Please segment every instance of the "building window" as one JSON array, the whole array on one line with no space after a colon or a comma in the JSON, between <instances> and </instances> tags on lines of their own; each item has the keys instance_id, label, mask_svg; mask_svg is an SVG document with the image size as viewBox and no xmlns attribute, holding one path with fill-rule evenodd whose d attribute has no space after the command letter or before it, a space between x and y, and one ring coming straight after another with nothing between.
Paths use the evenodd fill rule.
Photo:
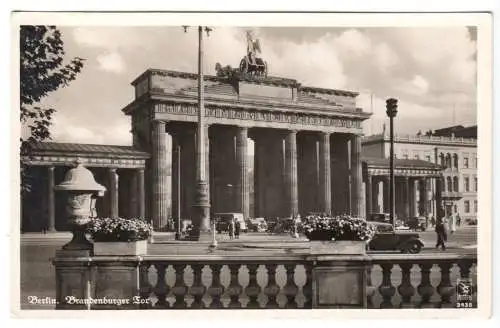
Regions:
<instances>
[{"instance_id":1,"label":"building window","mask_svg":"<svg viewBox=\"0 0 500 328\"><path fill-rule=\"evenodd\" d=\"M473 168L477 168L477 164L478 166L477 162L477 158L475 155L472 160L473 160Z\"/></svg>"},{"instance_id":2,"label":"building window","mask_svg":"<svg viewBox=\"0 0 500 328\"><path fill-rule=\"evenodd\" d=\"M419 160L419 155L417 154L413 156L415 157L414 158L415 160Z\"/></svg>"},{"instance_id":3,"label":"building window","mask_svg":"<svg viewBox=\"0 0 500 328\"><path fill-rule=\"evenodd\" d=\"M463 164L464 168L469 168L469 164L468 157L464 157L464 159Z\"/></svg>"},{"instance_id":4,"label":"building window","mask_svg":"<svg viewBox=\"0 0 500 328\"><path fill-rule=\"evenodd\" d=\"M441 152L439 156L440 160L440 165L443 166L445 165L444 154L442 153Z\"/></svg>"},{"instance_id":5,"label":"building window","mask_svg":"<svg viewBox=\"0 0 500 328\"><path fill-rule=\"evenodd\" d=\"M407 159L406 160L408 159L408 154L403 154L403 159Z\"/></svg>"},{"instance_id":6,"label":"building window","mask_svg":"<svg viewBox=\"0 0 500 328\"><path fill-rule=\"evenodd\" d=\"M476 200L474 200L474 213L477 213L478 211L478 201Z\"/></svg>"},{"instance_id":7,"label":"building window","mask_svg":"<svg viewBox=\"0 0 500 328\"><path fill-rule=\"evenodd\" d=\"M470 190L469 178L467 177L465 177L464 180L464 188L465 192L469 192Z\"/></svg>"},{"instance_id":8,"label":"building window","mask_svg":"<svg viewBox=\"0 0 500 328\"><path fill-rule=\"evenodd\" d=\"M458 192L459 190L459 184L458 177L454 177L453 180L453 191Z\"/></svg>"},{"instance_id":9,"label":"building window","mask_svg":"<svg viewBox=\"0 0 500 328\"><path fill-rule=\"evenodd\" d=\"M470 211L470 202L467 200L465 200L464 203L464 209L465 213L469 213Z\"/></svg>"},{"instance_id":10,"label":"building window","mask_svg":"<svg viewBox=\"0 0 500 328\"><path fill-rule=\"evenodd\" d=\"M474 177L474 190L472 190L477 192L478 190L478 178L476 177Z\"/></svg>"},{"instance_id":11,"label":"building window","mask_svg":"<svg viewBox=\"0 0 500 328\"><path fill-rule=\"evenodd\" d=\"M458 156L459 155L455 154L453 156L453 166L454 168L458 168Z\"/></svg>"},{"instance_id":12,"label":"building window","mask_svg":"<svg viewBox=\"0 0 500 328\"><path fill-rule=\"evenodd\" d=\"M454 213L457 213L458 211L457 205L455 203L454 205Z\"/></svg>"},{"instance_id":13,"label":"building window","mask_svg":"<svg viewBox=\"0 0 500 328\"><path fill-rule=\"evenodd\" d=\"M447 168L451 168L451 155L448 153L446 156L446 166Z\"/></svg>"},{"instance_id":14,"label":"building window","mask_svg":"<svg viewBox=\"0 0 500 328\"><path fill-rule=\"evenodd\" d=\"M430 155L426 155L425 159L427 160L425 161L431 162L431 156Z\"/></svg>"},{"instance_id":15,"label":"building window","mask_svg":"<svg viewBox=\"0 0 500 328\"><path fill-rule=\"evenodd\" d=\"M452 187L452 182L451 177L447 177L447 191L450 192L453 190Z\"/></svg>"}]
</instances>

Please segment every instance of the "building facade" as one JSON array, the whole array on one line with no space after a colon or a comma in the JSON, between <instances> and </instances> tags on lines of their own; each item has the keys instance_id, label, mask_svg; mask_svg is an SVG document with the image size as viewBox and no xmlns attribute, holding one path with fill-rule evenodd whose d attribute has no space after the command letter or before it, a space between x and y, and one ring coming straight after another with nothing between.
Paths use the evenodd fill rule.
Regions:
<instances>
[{"instance_id":1,"label":"building facade","mask_svg":"<svg viewBox=\"0 0 500 328\"><path fill-rule=\"evenodd\" d=\"M356 106L356 92L303 86L296 80L276 77L244 75L236 73L228 76L205 76L204 97L205 123L204 139L205 159L211 215L226 212L240 212L249 218L251 205L255 217L292 217L313 212L320 212L364 216L365 207L361 152L362 122L371 116ZM166 227L169 217L178 220L192 218L195 197L196 171L196 143L198 103L197 74L183 72L149 69L132 82L135 92L135 99L123 109L123 113L131 116L132 147L45 143L34 145L32 155L23 159L42 181L30 197L39 199L43 213L27 215L38 207L28 199L23 199L23 225L33 228L33 222L26 222L25 216L34 217L40 226L58 227L56 216L65 216L53 199L59 197L50 191L47 198L34 196L44 194L62 179L64 172L78 156L85 159L83 164L96 172L96 180L108 188L107 197L100 201L99 216L144 216L151 220L155 229ZM250 175L248 149L249 139L254 143L253 171ZM250 184L254 187L253 200L250 200Z\"/></svg>"},{"instance_id":2,"label":"building facade","mask_svg":"<svg viewBox=\"0 0 500 328\"><path fill-rule=\"evenodd\" d=\"M459 214L462 219L477 219L477 202L478 180L477 169L478 165L477 154L477 138L455 137L454 131L463 131L468 135L474 136L473 131L478 129L471 126L467 128L459 127L438 130L440 135L395 135L394 150L396 159L422 161L442 166L442 199L446 214ZM390 137L386 134L368 136L363 139L363 156L375 158L389 158L390 146Z\"/></svg>"}]
</instances>

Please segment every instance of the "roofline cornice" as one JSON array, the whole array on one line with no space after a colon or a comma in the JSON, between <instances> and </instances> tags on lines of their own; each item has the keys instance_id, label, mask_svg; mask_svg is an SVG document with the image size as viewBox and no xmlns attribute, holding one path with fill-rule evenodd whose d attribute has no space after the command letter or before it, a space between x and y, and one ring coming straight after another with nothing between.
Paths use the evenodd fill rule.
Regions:
<instances>
[{"instance_id":1,"label":"roofline cornice","mask_svg":"<svg viewBox=\"0 0 500 328\"><path fill-rule=\"evenodd\" d=\"M261 110L280 110L285 111L306 110L306 112L302 111L300 113L308 113L316 115L323 115L339 117L352 118L362 120L368 119L373 114L360 111L331 110L324 110L325 106L319 105L304 106L304 105L290 103L284 104L279 103L271 104L267 102L261 102L254 100L239 100L235 101L221 100L211 97L205 97L205 105L219 106L224 107L232 107ZM151 101L178 102L177 103L197 104L198 102L197 96L183 95L170 95L150 93L148 97L142 97L137 99L122 109L125 114L131 114L138 106L138 102L145 103Z\"/></svg>"}]
</instances>

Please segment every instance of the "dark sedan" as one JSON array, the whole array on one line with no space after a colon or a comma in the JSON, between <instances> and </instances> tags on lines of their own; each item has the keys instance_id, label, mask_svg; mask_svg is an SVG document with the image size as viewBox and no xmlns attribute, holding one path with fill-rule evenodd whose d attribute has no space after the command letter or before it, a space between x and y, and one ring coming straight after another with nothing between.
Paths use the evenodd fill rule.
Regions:
<instances>
[{"instance_id":1,"label":"dark sedan","mask_svg":"<svg viewBox=\"0 0 500 328\"><path fill-rule=\"evenodd\" d=\"M410 231L406 231L394 230L392 224L377 222L370 222L375 227L376 231L375 235L369 243L368 248L373 251L399 251L402 253L408 253L415 254L420 252L424 245L420 238L418 233Z\"/></svg>"}]
</instances>

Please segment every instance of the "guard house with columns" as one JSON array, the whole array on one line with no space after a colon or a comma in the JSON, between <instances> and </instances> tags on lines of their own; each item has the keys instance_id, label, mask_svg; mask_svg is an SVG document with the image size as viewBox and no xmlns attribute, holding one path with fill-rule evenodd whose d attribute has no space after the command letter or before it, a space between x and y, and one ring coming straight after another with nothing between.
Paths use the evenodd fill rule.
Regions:
<instances>
[{"instance_id":1,"label":"guard house with columns","mask_svg":"<svg viewBox=\"0 0 500 328\"><path fill-rule=\"evenodd\" d=\"M97 182L105 186L107 190L104 196L96 199L95 209L99 216L118 217L145 217L145 172L146 162L151 155L128 146L79 144L71 143L40 142L31 145L30 155L22 158L27 165L28 175L28 182L32 191L22 194L21 221L21 231L25 232L47 230L47 231L66 230L66 200L64 196L54 190L54 186L63 181L66 173L78 160L93 173Z\"/></svg>"},{"instance_id":2,"label":"guard house with columns","mask_svg":"<svg viewBox=\"0 0 500 328\"><path fill-rule=\"evenodd\" d=\"M435 164L421 160L395 159L394 163L395 165L394 173L395 179L395 213L397 218L403 220L414 217L424 216L436 218L442 203L442 174L443 168ZM366 217L371 213L389 213L390 199L389 193L390 179L389 158L363 158L363 177L365 185L366 197Z\"/></svg>"},{"instance_id":3,"label":"guard house with columns","mask_svg":"<svg viewBox=\"0 0 500 328\"><path fill-rule=\"evenodd\" d=\"M347 213L364 217L364 196L362 180L361 146L362 122L371 115L356 107L356 92L302 86L297 80L274 77L253 77L236 73L227 77L205 76L205 151L211 215L223 212L242 212L246 218L250 216L250 184L254 183L254 212L256 217L292 217L312 212ZM164 226L169 218L190 218L195 195L197 100L197 75L183 72L149 69L132 82L135 89L135 100L123 109L124 114L131 116L133 148L149 154L151 158L146 164L146 216L151 218L155 229ZM254 181L249 181L248 166L248 150L249 138L254 142Z\"/></svg>"}]
</instances>

